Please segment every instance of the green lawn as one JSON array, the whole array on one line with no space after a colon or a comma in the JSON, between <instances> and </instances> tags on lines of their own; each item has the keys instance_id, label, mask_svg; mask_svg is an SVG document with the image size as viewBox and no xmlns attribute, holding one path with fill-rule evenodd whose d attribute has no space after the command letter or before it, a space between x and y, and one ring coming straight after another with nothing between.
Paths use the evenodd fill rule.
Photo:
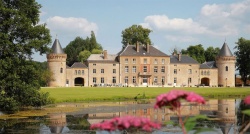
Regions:
<instances>
[{"instance_id":1,"label":"green lawn","mask_svg":"<svg viewBox=\"0 0 250 134\"><path fill-rule=\"evenodd\" d=\"M41 88L41 91L50 93L50 97L54 98L57 102L71 102L92 101L114 101L120 99L122 100L127 99L132 99L136 96L138 95L138 98L142 98L143 94L145 94L146 98L154 98L158 95L162 93L166 93L171 90L176 89L191 91L195 92L205 97L206 98L243 98L248 95L250 95L250 88L212 88L201 87L199 88L195 87L191 88L172 88L174 87L169 88L163 87L165 88L159 87L106 87L65 87L63 88Z\"/></svg>"}]
</instances>

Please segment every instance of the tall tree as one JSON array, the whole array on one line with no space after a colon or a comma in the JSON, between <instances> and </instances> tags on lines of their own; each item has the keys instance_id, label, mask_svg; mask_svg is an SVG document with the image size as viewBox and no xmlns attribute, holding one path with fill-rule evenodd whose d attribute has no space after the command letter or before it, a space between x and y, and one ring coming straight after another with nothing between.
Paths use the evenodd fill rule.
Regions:
<instances>
[{"instance_id":1,"label":"tall tree","mask_svg":"<svg viewBox=\"0 0 250 134\"><path fill-rule=\"evenodd\" d=\"M79 61L83 62L87 60L87 59L91 54L91 52L87 50L82 51L80 52L78 57L79 59Z\"/></svg>"},{"instance_id":2,"label":"tall tree","mask_svg":"<svg viewBox=\"0 0 250 134\"><path fill-rule=\"evenodd\" d=\"M242 37L237 40L239 41L235 43L237 44L234 49L236 49L235 53L234 53L236 56L236 69L240 71L239 72L241 76L241 78L244 83L245 86L248 79L249 79L250 71L250 40L248 40L244 38L243 39Z\"/></svg>"},{"instance_id":3,"label":"tall tree","mask_svg":"<svg viewBox=\"0 0 250 134\"><path fill-rule=\"evenodd\" d=\"M122 44L125 46L129 44L130 45L135 45L138 41L141 44L148 44L148 42L151 46L151 41L149 37L150 32L152 32L152 30L145 28L144 28L140 25L132 25L131 27L127 28L126 29L122 31Z\"/></svg>"},{"instance_id":4,"label":"tall tree","mask_svg":"<svg viewBox=\"0 0 250 134\"><path fill-rule=\"evenodd\" d=\"M86 50L90 52L91 52L96 49L101 51L102 49L102 48L101 44L97 43L95 35L93 31L91 33L91 37L86 37L86 39L80 38L82 37L77 37L67 45L64 49L64 51L67 55L67 65L71 66L74 62L80 62L79 57L78 57L80 52Z\"/></svg>"},{"instance_id":5,"label":"tall tree","mask_svg":"<svg viewBox=\"0 0 250 134\"><path fill-rule=\"evenodd\" d=\"M214 61L216 57L219 53L220 52L220 48L218 47L214 48L211 46L209 47L205 50L204 56L205 54L205 60L208 61Z\"/></svg>"},{"instance_id":6,"label":"tall tree","mask_svg":"<svg viewBox=\"0 0 250 134\"><path fill-rule=\"evenodd\" d=\"M198 45L192 46L192 45L187 48L187 50L183 50L181 51L185 54L189 54L188 55L193 58L200 63L203 63L205 61L205 57L204 55L205 51L202 45L200 44Z\"/></svg>"},{"instance_id":7,"label":"tall tree","mask_svg":"<svg viewBox=\"0 0 250 134\"><path fill-rule=\"evenodd\" d=\"M40 54L46 53L49 49L48 45L51 41L51 37L48 30L44 24L38 24L39 20L39 9L42 7L34 0L1 0L0 3L0 94L0 109L11 112L18 110L21 106L40 106L45 104L47 99L43 94L39 93L40 86L37 78L40 77L39 72L35 69L34 64L31 60L32 60L32 54L35 52L40 52Z\"/></svg>"}]
</instances>

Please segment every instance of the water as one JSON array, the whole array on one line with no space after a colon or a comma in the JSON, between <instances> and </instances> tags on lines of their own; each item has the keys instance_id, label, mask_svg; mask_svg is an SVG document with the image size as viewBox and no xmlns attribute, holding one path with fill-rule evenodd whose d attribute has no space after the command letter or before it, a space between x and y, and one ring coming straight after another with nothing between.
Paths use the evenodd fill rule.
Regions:
<instances>
[{"instance_id":1,"label":"water","mask_svg":"<svg viewBox=\"0 0 250 134\"><path fill-rule=\"evenodd\" d=\"M79 133L93 134L92 133L102 134L109 133L104 131L95 131L89 130L89 126L94 123L98 123L104 120L110 119L114 117L120 117L128 115L135 116L139 116L148 118L153 121L164 123L169 122L178 123L177 113L166 108L158 110L153 109L153 102L149 100L139 100L141 101L119 102L88 103L80 104L84 106L77 111L65 113L59 112L50 113L45 116L34 116L23 118L16 118L12 119L0 120L0 133L18 133L29 134L38 133L42 134L59 133L66 133L70 134ZM245 106L241 104L241 100L234 99L230 99L218 100L215 99L207 101L206 105L198 105L191 103L183 102L181 112L182 118L191 117L202 114L202 115L206 115L212 119L208 121L198 121L196 127L199 128L209 128L214 131L204 132L202 133L231 134L236 134L245 128L241 126L247 126L248 119L241 114L240 110L245 108ZM169 124L165 125L159 130L150 133L157 134L177 134L182 133L180 127ZM57 107L71 107L73 106L78 107L78 104L61 104ZM136 132L128 130L129 133L147 133L136 131ZM194 131L189 132L194 134ZM122 132L116 132L119 133L124 133Z\"/></svg>"}]
</instances>

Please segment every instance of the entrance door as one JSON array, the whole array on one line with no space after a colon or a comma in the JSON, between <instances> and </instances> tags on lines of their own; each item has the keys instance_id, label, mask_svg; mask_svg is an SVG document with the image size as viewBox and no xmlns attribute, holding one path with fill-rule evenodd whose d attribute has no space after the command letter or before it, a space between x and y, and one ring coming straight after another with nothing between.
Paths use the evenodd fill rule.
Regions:
<instances>
[{"instance_id":1,"label":"entrance door","mask_svg":"<svg viewBox=\"0 0 250 134\"><path fill-rule=\"evenodd\" d=\"M75 79L74 83L75 81L75 86L84 86L84 79L80 77L75 78Z\"/></svg>"},{"instance_id":2,"label":"entrance door","mask_svg":"<svg viewBox=\"0 0 250 134\"><path fill-rule=\"evenodd\" d=\"M142 85L147 86L148 84L148 78L145 76L143 76L143 80Z\"/></svg>"}]
</instances>

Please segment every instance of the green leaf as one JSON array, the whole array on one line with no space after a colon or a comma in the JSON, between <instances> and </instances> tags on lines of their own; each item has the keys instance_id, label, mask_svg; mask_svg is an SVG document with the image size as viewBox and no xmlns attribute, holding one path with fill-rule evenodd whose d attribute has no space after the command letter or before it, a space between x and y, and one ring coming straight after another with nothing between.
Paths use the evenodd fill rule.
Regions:
<instances>
[{"instance_id":1,"label":"green leaf","mask_svg":"<svg viewBox=\"0 0 250 134\"><path fill-rule=\"evenodd\" d=\"M242 111L242 113L247 115L250 116L250 109Z\"/></svg>"},{"instance_id":2,"label":"green leaf","mask_svg":"<svg viewBox=\"0 0 250 134\"><path fill-rule=\"evenodd\" d=\"M190 117L188 118L185 123L185 127L187 131L189 131L193 129L196 125L196 121L199 119L210 119L204 115L196 115L198 116Z\"/></svg>"}]
</instances>

